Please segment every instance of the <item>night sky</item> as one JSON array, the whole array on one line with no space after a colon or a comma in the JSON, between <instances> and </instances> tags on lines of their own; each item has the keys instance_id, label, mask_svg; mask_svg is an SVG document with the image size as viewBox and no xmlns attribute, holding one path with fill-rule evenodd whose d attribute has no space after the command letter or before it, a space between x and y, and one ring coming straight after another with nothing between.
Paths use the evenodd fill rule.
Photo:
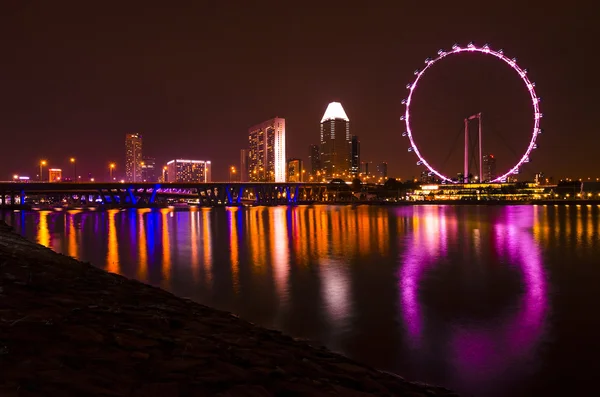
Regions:
<instances>
[{"instance_id":1,"label":"night sky","mask_svg":"<svg viewBox=\"0 0 600 397\"><path fill-rule=\"evenodd\" d=\"M319 141L319 120L330 101L341 101L351 121L351 133L360 136L363 161L388 161L390 174L404 178L420 175L421 170L404 137L401 100L407 96L405 85L414 79L413 72L440 48L449 49L455 42L465 45L470 41L502 49L528 71L542 100L544 135L521 177L531 178L536 171L558 177L600 177L598 111L600 85L598 7L594 2L567 2L554 9L545 2L516 2L513 8L505 2L354 2L312 2L222 1L169 2L3 1L0 16L0 133L2 137L0 180L10 180L12 173L35 175L40 158L69 174L68 157L78 158L78 174L105 178L110 160L123 172L125 133L143 133L145 155L155 156L160 164L172 158L212 159L214 180L227 178L227 166L239 164L239 149L247 147L247 127L276 116L286 117L288 157L308 158L308 145ZM498 168L506 168L517 154L524 152L533 120L527 94L517 75L500 62L473 53L436 64L415 94L414 132L420 147L445 174L453 174L460 169L461 146L453 146L464 117L480 111L484 113L484 148L498 157Z\"/></svg>"}]
</instances>

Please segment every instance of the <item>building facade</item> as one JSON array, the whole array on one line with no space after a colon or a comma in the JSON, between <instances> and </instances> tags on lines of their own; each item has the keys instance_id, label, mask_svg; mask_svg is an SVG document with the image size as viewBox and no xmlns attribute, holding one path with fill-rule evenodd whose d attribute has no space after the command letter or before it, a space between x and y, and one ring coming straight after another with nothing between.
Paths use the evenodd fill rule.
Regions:
<instances>
[{"instance_id":1,"label":"building facade","mask_svg":"<svg viewBox=\"0 0 600 397\"><path fill-rule=\"evenodd\" d=\"M142 135L135 133L137 134L126 134L125 146L126 150L125 163L125 171L126 181L131 182L142 182Z\"/></svg>"},{"instance_id":2,"label":"building facade","mask_svg":"<svg viewBox=\"0 0 600 397\"><path fill-rule=\"evenodd\" d=\"M377 176L378 178L387 179L388 177L388 166L387 162L382 162L377 165Z\"/></svg>"},{"instance_id":3,"label":"building facade","mask_svg":"<svg viewBox=\"0 0 600 397\"><path fill-rule=\"evenodd\" d=\"M304 182L305 171L304 169L303 160L299 159L289 159L287 163L287 182Z\"/></svg>"},{"instance_id":4,"label":"building facade","mask_svg":"<svg viewBox=\"0 0 600 397\"><path fill-rule=\"evenodd\" d=\"M143 182L157 182L158 178L156 172L156 162L155 158L151 157L143 157L142 166L141 164L142 173L141 177Z\"/></svg>"},{"instance_id":5,"label":"building facade","mask_svg":"<svg viewBox=\"0 0 600 397\"><path fill-rule=\"evenodd\" d=\"M361 166L360 158L360 142L357 135L353 135L351 142L351 157L350 174L357 175L360 171L360 164Z\"/></svg>"},{"instance_id":6,"label":"building facade","mask_svg":"<svg viewBox=\"0 0 600 397\"><path fill-rule=\"evenodd\" d=\"M320 145L310 145L309 148L309 159L311 168L310 172L312 176L317 176L317 172L321 173L319 172L321 171L320 150Z\"/></svg>"},{"instance_id":7,"label":"building facade","mask_svg":"<svg viewBox=\"0 0 600 397\"><path fill-rule=\"evenodd\" d=\"M176 159L167 162L167 168L165 175L168 182L199 183L211 182L211 161L197 160Z\"/></svg>"},{"instance_id":8,"label":"building facade","mask_svg":"<svg viewBox=\"0 0 600 397\"><path fill-rule=\"evenodd\" d=\"M62 169L52 168L50 168L49 171L49 182L60 182L62 179Z\"/></svg>"},{"instance_id":9,"label":"building facade","mask_svg":"<svg viewBox=\"0 0 600 397\"><path fill-rule=\"evenodd\" d=\"M249 129L249 141L248 160L249 180L255 182L286 182L286 154L285 131L285 119L277 117L256 125Z\"/></svg>"},{"instance_id":10,"label":"building facade","mask_svg":"<svg viewBox=\"0 0 600 397\"><path fill-rule=\"evenodd\" d=\"M320 156L321 166L326 178L342 178L349 173L351 162L351 147L350 124L349 120L342 106L339 102L332 102L328 106L322 118L320 128Z\"/></svg>"},{"instance_id":11,"label":"building facade","mask_svg":"<svg viewBox=\"0 0 600 397\"><path fill-rule=\"evenodd\" d=\"M486 182L490 182L496 178L496 157L492 154L488 154L483 156L483 180Z\"/></svg>"},{"instance_id":12,"label":"building facade","mask_svg":"<svg viewBox=\"0 0 600 397\"><path fill-rule=\"evenodd\" d=\"M241 149L240 152L240 161L239 178L240 182L248 182L249 180L249 174L248 176L249 168L249 159L248 150L246 149Z\"/></svg>"}]
</instances>

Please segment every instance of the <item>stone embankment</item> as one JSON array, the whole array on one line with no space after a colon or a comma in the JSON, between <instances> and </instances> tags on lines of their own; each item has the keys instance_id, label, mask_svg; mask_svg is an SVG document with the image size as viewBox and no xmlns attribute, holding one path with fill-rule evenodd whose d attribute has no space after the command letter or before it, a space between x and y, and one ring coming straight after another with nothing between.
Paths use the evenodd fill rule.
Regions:
<instances>
[{"instance_id":1,"label":"stone embankment","mask_svg":"<svg viewBox=\"0 0 600 397\"><path fill-rule=\"evenodd\" d=\"M56 253L42 246L29 242L0 222L0 396L320 396L455 396L450 391L432 386L409 382L395 375L379 371L303 341L294 339L279 332L258 327L231 314L213 309L173 295L163 290L98 269L93 266Z\"/></svg>"}]
</instances>

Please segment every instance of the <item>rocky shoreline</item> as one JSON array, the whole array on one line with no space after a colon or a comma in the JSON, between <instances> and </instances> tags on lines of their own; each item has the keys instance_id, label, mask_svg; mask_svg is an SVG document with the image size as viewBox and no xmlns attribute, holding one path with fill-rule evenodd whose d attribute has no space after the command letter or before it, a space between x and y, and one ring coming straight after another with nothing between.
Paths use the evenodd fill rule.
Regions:
<instances>
[{"instance_id":1,"label":"rocky shoreline","mask_svg":"<svg viewBox=\"0 0 600 397\"><path fill-rule=\"evenodd\" d=\"M457 396L447 389L407 381L396 375L376 370L329 351L275 331L258 327L231 314L213 309L173 295L163 290L101 270L28 241L12 231L10 227L0 221L0 396L304 396Z\"/></svg>"}]
</instances>

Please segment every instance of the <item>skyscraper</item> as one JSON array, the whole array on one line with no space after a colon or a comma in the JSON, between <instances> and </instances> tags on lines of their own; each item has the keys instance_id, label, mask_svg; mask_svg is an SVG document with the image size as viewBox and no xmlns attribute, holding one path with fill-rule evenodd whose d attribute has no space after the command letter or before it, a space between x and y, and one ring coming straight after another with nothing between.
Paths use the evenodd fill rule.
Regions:
<instances>
[{"instance_id":1,"label":"skyscraper","mask_svg":"<svg viewBox=\"0 0 600 397\"><path fill-rule=\"evenodd\" d=\"M167 182L183 182L187 183L200 182L211 182L211 161L176 159L167 162L167 169L166 174Z\"/></svg>"},{"instance_id":2,"label":"skyscraper","mask_svg":"<svg viewBox=\"0 0 600 397\"><path fill-rule=\"evenodd\" d=\"M332 102L328 106L321 120L321 130L320 135L321 141L320 145L321 155L320 154L321 165L327 178L338 178L349 171L351 164L351 146L350 125L349 120L342 106L339 102Z\"/></svg>"},{"instance_id":3,"label":"skyscraper","mask_svg":"<svg viewBox=\"0 0 600 397\"><path fill-rule=\"evenodd\" d=\"M302 159L289 159L287 163L287 182L304 182L304 167Z\"/></svg>"},{"instance_id":4,"label":"skyscraper","mask_svg":"<svg viewBox=\"0 0 600 397\"><path fill-rule=\"evenodd\" d=\"M247 182L249 179L248 173L249 171L248 154L248 150L246 149L241 149L240 152L240 168L239 172L240 182Z\"/></svg>"},{"instance_id":5,"label":"skyscraper","mask_svg":"<svg viewBox=\"0 0 600 397\"><path fill-rule=\"evenodd\" d=\"M377 175L378 177L383 179L387 179L388 175L388 169L387 171L388 166L387 162L382 162L377 165Z\"/></svg>"},{"instance_id":6,"label":"skyscraper","mask_svg":"<svg viewBox=\"0 0 600 397\"><path fill-rule=\"evenodd\" d=\"M485 182L490 182L496 178L496 160L493 154L483 155L483 178Z\"/></svg>"},{"instance_id":7,"label":"skyscraper","mask_svg":"<svg viewBox=\"0 0 600 397\"><path fill-rule=\"evenodd\" d=\"M318 145L310 145L309 148L309 158L311 166L311 175L316 176L317 172L321 172L320 151L320 146Z\"/></svg>"},{"instance_id":8,"label":"skyscraper","mask_svg":"<svg viewBox=\"0 0 600 397\"><path fill-rule=\"evenodd\" d=\"M350 173L357 175L360 171L360 142L357 135L353 135L351 142L351 160Z\"/></svg>"},{"instance_id":9,"label":"skyscraper","mask_svg":"<svg viewBox=\"0 0 600 397\"><path fill-rule=\"evenodd\" d=\"M141 178L143 182L157 182L158 179L156 173L156 162L155 158L151 157L143 157L142 166L141 164L142 173Z\"/></svg>"},{"instance_id":10,"label":"skyscraper","mask_svg":"<svg viewBox=\"0 0 600 397\"><path fill-rule=\"evenodd\" d=\"M276 117L276 118L269 120L254 126L249 129L249 177L250 181L280 182L286 182L286 156L285 133L285 119Z\"/></svg>"},{"instance_id":11,"label":"skyscraper","mask_svg":"<svg viewBox=\"0 0 600 397\"><path fill-rule=\"evenodd\" d=\"M142 136L136 133L134 134L126 134L126 141L125 143L126 149L125 168L126 180L130 182L142 182Z\"/></svg>"}]
</instances>

